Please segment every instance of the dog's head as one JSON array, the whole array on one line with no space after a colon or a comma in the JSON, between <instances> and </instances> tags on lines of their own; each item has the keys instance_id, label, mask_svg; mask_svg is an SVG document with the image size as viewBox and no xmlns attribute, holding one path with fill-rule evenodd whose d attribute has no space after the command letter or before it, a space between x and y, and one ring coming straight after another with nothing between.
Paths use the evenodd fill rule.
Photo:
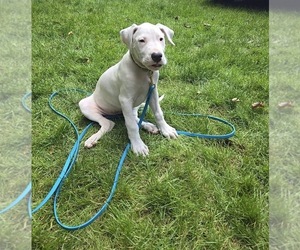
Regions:
<instances>
[{"instance_id":1,"label":"dog's head","mask_svg":"<svg viewBox=\"0 0 300 250\"><path fill-rule=\"evenodd\" d=\"M140 25L134 24L127 28L120 31L120 33L122 40L127 46L130 51L131 56L135 63L141 67L154 71L158 70L168 62L164 54L165 44L165 38L173 45L175 45L172 40L174 33L171 29L161 24L154 25L149 23L144 23Z\"/></svg>"}]
</instances>

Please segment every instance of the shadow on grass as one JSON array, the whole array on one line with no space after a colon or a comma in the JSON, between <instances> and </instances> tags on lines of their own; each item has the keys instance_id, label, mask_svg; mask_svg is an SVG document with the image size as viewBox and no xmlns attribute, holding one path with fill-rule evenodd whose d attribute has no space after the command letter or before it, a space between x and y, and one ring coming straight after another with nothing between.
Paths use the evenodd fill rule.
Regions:
<instances>
[{"instance_id":1,"label":"shadow on grass","mask_svg":"<svg viewBox=\"0 0 300 250\"><path fill-rule=\"evenodd\" d=\"M300 1L298 0L271 0L270 5L270 10L285 11L300 12Z\"/></svg>"},{"instance_id":2,"label":"shadow on grass","mask_svg":"<svg viewBox=\"0 0 300 250\"><path fill-rule=\"evenodd\" d=\"M243 8L252 10L263 11L267 11L269 8L269 0L207 0L208 4L219 5L226 7L233 8Z\"/></svg>"}]
</instances>

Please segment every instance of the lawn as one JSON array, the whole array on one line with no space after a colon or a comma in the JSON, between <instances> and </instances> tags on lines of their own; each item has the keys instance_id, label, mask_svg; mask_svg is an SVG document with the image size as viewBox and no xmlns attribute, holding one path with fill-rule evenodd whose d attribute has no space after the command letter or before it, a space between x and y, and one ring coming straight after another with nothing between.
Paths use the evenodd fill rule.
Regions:
<instances>
[{"instance_id":1,"label":"lawn","mask_svg":"<svg viewBox=\"0 0 300 250\"><path fill-rule=\"evenodd\" d=\"M300 22L299 13L290 11L273 11L270 15L270 107L270 145L270 246L273 249L299 249L300 245L299 211L299 197L300 193L299 184L299 158L300 140L298 132L300 119L299 118L299 73L298 60L300 55L299 48L299 34L295 32L298 28ZM283 102L291 102L291 106L280 108L277 105Z\"/></svg>"},{"instance_id":2,"label":"lawn","mask_svg":"<svg viewBox=\"0 0 300 250\"><path fill-rule=\"evenodd\" d=\"M77 88L91 92L101 74L109 67L119 61L126 51L126 47L120 40L118 32L134 23L148 22L164 24L173 29L175 46L168 45L166 49L168 64L161 71L159 90L165 97L161 104L167 121L179 130L208 133L219 132L225 130L202 118L190 118L179 116L173 113L197 113L214 115L230 121L236 126L237 133L231 140L217 141L183 137L170 141L160 136L153 136L142 131L141 136L150 149L150 155L146 158L136 156L130 152L122 170L115 196L106 213L87 228L72 232L60 228L55 222L51 201L34 215L32 237L34 249L268 249L268 55L268 11L229 7L206 0L190 1L181 0L174 2L169 0L137 1L103 1L90 0L86 1L32 1L33 100L33 136L32 157L33 207L43 199L57 177L74 142L75 136L71 126L51 111L47 103L49 95L54 91ZM81 147L77 162L62 190L58 208L62 222L71 225L80 224L90 218L102 205L108 194L119 158L127 142L126 128L123 121L118 121L112 132L103 137L96 147L88 150ZM69 116L81 131L89 123L80 113L77 103L85 94L64 90L54 101L56 108ZM263 107L251 108L254 102L263 102ZM96 125L88 132L88 136L99 129ZM154 120L150 112L146 119ZM239 98L235 103L232 98Z\"/></svg>"},{"instance_id":3,"label":"lawn","mask_svg":"<svg viewBox=\"0 0 300 250\"><path fill-rule=\"evenodd\" d=\"M31 67L31 49L30 3L26 2L15 1L1 2L0 15L0 118L0 129L1 133L0 142L0 245L0 250L13 249L28 249L31 245L31 232L30 219L27 215L26 204L25 200L20 203L9 212L5 209L21 194L30 181L31 173L31 115L21 106L21 99L24 94L31 91L31 81L30 77Z\"/></svg>"}]
</instances>

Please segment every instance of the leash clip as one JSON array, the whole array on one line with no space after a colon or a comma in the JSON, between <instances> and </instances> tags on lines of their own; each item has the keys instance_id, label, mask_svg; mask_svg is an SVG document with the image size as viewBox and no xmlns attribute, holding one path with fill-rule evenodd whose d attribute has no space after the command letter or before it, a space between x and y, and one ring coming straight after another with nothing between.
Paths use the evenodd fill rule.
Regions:
<instances>
[{"instance_id":1,"label":"leash clip","mask_svg":"<svg viewBox=\"0 0 300 250\"><path fill-rule=\"evenodd\" d=\"M153 71L149 70L149 74L150 82L149 83L150 87L153 86L155 86L155 84L153 80Z\"/></svg>"}]
</instances>

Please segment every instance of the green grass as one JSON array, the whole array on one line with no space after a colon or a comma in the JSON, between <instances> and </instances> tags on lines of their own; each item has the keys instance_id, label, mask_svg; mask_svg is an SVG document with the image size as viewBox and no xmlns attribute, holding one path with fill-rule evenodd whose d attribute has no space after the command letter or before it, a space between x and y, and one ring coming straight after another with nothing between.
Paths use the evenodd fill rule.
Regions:
<instances>
[{"instance_id":1,"label":"green grass","mask_svg":"<svg viewBox=\"0 0 300 250\"><path fill-rule=\"evenodd\" d=\"M299 209L299 137L297 131L299 128L299 82L298 84L299 75L298 64L299 52L297 48L299 39L299 35L292 32L297 29L300 20L298 13L288 12L272 12L270 16L270 53L271 57L270 64L270 103L272 107L270 111L270 244L273 249L299 249L300 246ZM291 108L279 109L277 104L285 101L290 101L295 105Z\"/></svg>"},{"instance_id":2,"label":"green grass","mask_svg":"<svg viewBox=\"0 0 300 250\"><path fill-rule=\"evenodd\" d=\"M1 3L0 14L0 21L1 25L0 32L0 129L1 133L0 142L0 211L5 208L18 197L29 183L31 174L31 115L21 106L21 99L24 94L30 90L30 62L31 58L30 43L30 7L27 2L11 1L8 3ZM21 202L10 211L0 214L0 249L28 249L31 245L31 228L29 216L27 216L26 201Z\"/></svg>"},{"instance_id":3,"label":"green grass","mask_svg":"<svg viewBox=\"0 0 300 250\"><path fill-rule=\"evenodd\" d=\"M52 113L47 106L47 99L54 90L76 88L92 91L100 75L109 67L120 60L126 50L119 37L119 31L133 23L149 22L165 24L175 31L174 41L176 47L168 46L166 52L169 62L161 72L159 91L166 96L162 103L167 121L178 129L211 133L224 132L224 128L208 122L204 119L193 119L174 115L169 112L183 112L209 114L224 118L235 124L238 134L229 141L214 141L181 137L176 140L169 141L162 137L141 132L141 136L150 149L150 154L146 159L130 153L123 168L115 197L105 214L88 227L80 231L70 232L63 230L55 223L51 202L33 216L33 249L268 249L268 12L224 7L208 1L154 1L45 1L33 1L33 149L32 169L34 206L38 204L46 194L59 173L74 142L74 135L70 126L63 120ZM101 206L107 197L118 161L127 140L125 122L119 121L111 133L104 136L94 149L87 150L82 147L77 163L64 186L59 201L59 211L62 221L72 225L81 223L90 218ZM77 103L84 96L70 91L54 100L56 107L71 117L81 130L89 123L80 113ZM265 102L265 108L252 110L251 104L258 101ZM232 103L231 98L240 98L239 103ZM88 135L98 130L96 125ZM147 119L152 120L153 116L149 113Z\"/></svg>"}]
</instances>

